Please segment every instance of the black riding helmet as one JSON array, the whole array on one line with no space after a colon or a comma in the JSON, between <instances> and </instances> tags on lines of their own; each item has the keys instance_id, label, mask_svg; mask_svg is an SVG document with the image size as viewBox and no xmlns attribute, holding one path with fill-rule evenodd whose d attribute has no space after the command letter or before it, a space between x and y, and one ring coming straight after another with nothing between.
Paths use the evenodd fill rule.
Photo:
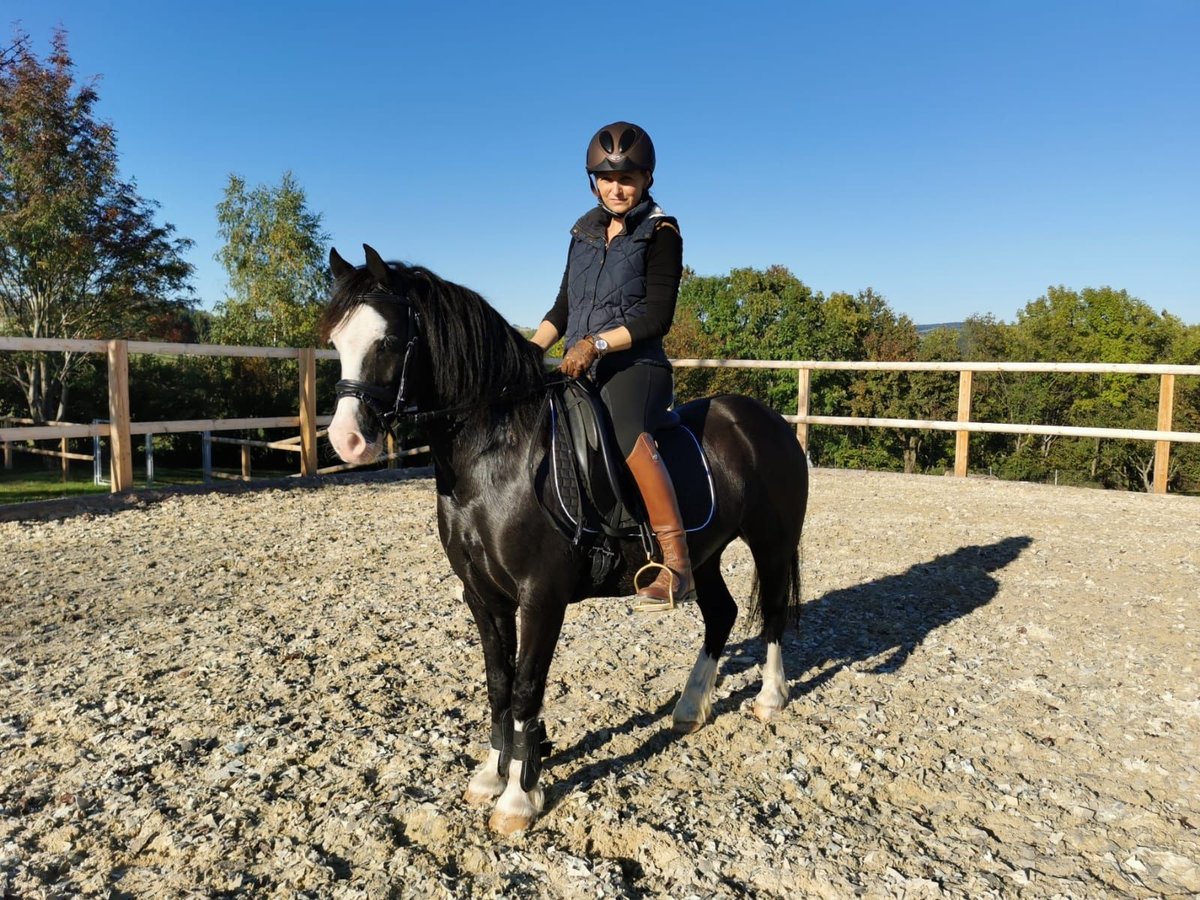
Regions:
<instances>
[{"instance_id":1,"label":"black riding helmet","mask_svg":"<svg viewBox=\"0 0 1200 900\"><path fill-rule=\"evenodd\" d=\"M656 159L654 147L649 135L640 127L631 123L620 121L603 127L594 135L589 144L586 163L589 185L600 206L611 215L617 216L600 198L593 176L600 173L638 171L644 171L648 174L647 191L653 183L653 175Z\"/></svg>"},{"instance_id":2,"label":"black riding helmet","mask_svg":"<svg viewBox=\"0 0 1200 900\"><path fill-rule=\"evenodd\" d=\"M607 172L646 171L652 178L656 160L654 147L650 137L641 127L627 122L619 121L603 127L594 135L589 144L587 154L587 171L589 175Z\"/></svg>"}]
</instances>

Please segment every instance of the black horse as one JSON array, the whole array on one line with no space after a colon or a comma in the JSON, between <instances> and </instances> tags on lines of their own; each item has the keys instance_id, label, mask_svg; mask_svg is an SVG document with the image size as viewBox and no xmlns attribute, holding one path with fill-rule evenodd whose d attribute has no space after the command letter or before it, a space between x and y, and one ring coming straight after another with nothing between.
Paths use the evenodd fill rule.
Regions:
<instances>
[{"instance_id":1,"label":"black horse","mask_svg":"<svg viewBox=\"0 0 1200 900\"><path fill-rule=\"evenodd\" d=\"M336 412L328 434L335 449L346 462L366 463L379 455L383 430L408 417L424 424L435 467L439 532L450 564L461 581L483 645L492 726L490 754L470 780L465 799L476 804L497 800L490 826L503 834L529 827L542 808L544 794L538 786L545 729L540 717L547 676L568 604L592 596L631 595L633 575L646 559L638 541L624 543L617 565L603 584L593 584L589 557L539 509L538 484L530 475L531 462L544 464L550 441L541 414L546 388L541 352L509 325L479 295L419 267L386 262L366 246L367 266L355 268L331 250L332 298L322 318L322 335L338 348L342 369ZM706 626L702 649L673 712L673 728L686 732L700 728L709 716L718 663L738 610L721 574L720 559L724 548L737 537L749 545L757 571L756 593L766 651L762 688L754 703L755 714L765 721L784 706L788 693L779 644L786 625L796 620L799 607L799 543L807 499L807 466L793 431L779 415L752 398L724 394L678 406L679 419L698 437L709 459L716 500L715 514L705 528L688 536L699 605Z\"/></svg>"}]
</instances>

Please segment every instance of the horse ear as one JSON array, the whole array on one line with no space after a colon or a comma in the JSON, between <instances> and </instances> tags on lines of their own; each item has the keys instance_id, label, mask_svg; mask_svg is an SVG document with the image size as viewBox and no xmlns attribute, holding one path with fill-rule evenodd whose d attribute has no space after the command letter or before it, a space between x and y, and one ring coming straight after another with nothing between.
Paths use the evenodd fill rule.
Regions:
<instances>
[{"instance_id":1,"label":"horse ear","mask_svg":"<svg viewBox=\"0 0 1200 900\"><path fill-rule=\"evenodd\" d=\"M350 272L355 268L342 258L335 249L331 247L329 257L330 270L335 279L337 279Z\"/></svg>"},{"instance_id":2,"label":"horse ear","mask_svg":"<svg viewBox=\"0 0 1200 900\"><path fill-rule=\"evenodd\" d=\"M366 261L368 270L377 280L381 285L387 285L390 281L390 270L386 263L378 253L370 246L364 243L363 247L366 257Z\"/></svg>"}]
</instances>

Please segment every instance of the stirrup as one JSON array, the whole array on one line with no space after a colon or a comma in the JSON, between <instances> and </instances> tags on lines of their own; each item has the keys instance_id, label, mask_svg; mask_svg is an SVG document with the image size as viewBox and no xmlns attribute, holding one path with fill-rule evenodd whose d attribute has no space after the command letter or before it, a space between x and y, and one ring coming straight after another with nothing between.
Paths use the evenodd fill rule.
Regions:
<instances>
[{"instance_id":1,"label":"stirrup","mask_svg":"<svg viewBox=\"0 0 1200 900\"><path fill-rule=\"evenodd\" d=\"M633 580L635 596L640 589L639 580L644 572L648 569L660 569L666 571L669 575L667 591L668 595L667 601L656 600L647 598L640 600L635 599L633 605L634 612L665 612L675 608L674 590L673 586L676 576L665 564L650 560L635 573Z\"/></svg>"}]
</instances>

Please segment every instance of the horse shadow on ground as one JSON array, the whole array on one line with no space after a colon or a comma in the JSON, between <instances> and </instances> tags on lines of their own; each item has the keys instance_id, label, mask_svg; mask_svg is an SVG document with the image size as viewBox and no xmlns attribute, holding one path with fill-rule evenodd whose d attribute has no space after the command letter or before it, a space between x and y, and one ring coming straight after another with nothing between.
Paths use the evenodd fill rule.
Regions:
<instances>
[{"instance_id":1,"label":"horse shadow on ground","mask_svg":"<svg viewBox=\"0 0 1200 900\"><path fill-rule=\"evenodd\" d=\"M788 630L781 647L792 700L817 689L851 665L876 661L863 671L876 674L896 673L931 632L990 603L1001 587L993 574L1016 560L1034 541L1029 536L1014 536L986 545L971 545L912 566L901 574L885 576L860 585L834 590L803 604L797 628ZM550 808L575 789L585 789L608 773L654 758L682 736L671 732L667 720L677 698L677 694L654 710L632 716L620 725L598 730L574 746L555 754L547 762L559 767L595 751L619 735L628 734L662 720L663 728L634 750L623 755L593 762L549 789L546 806ZM754 637L729 645L722 657L721 676L726 678L757 666L766 654L760 638ZM713 718L735 711L759 691L758 678L714 703ZM687 673L680 672L681 687Z\"/></svg>"}]
</instances>

